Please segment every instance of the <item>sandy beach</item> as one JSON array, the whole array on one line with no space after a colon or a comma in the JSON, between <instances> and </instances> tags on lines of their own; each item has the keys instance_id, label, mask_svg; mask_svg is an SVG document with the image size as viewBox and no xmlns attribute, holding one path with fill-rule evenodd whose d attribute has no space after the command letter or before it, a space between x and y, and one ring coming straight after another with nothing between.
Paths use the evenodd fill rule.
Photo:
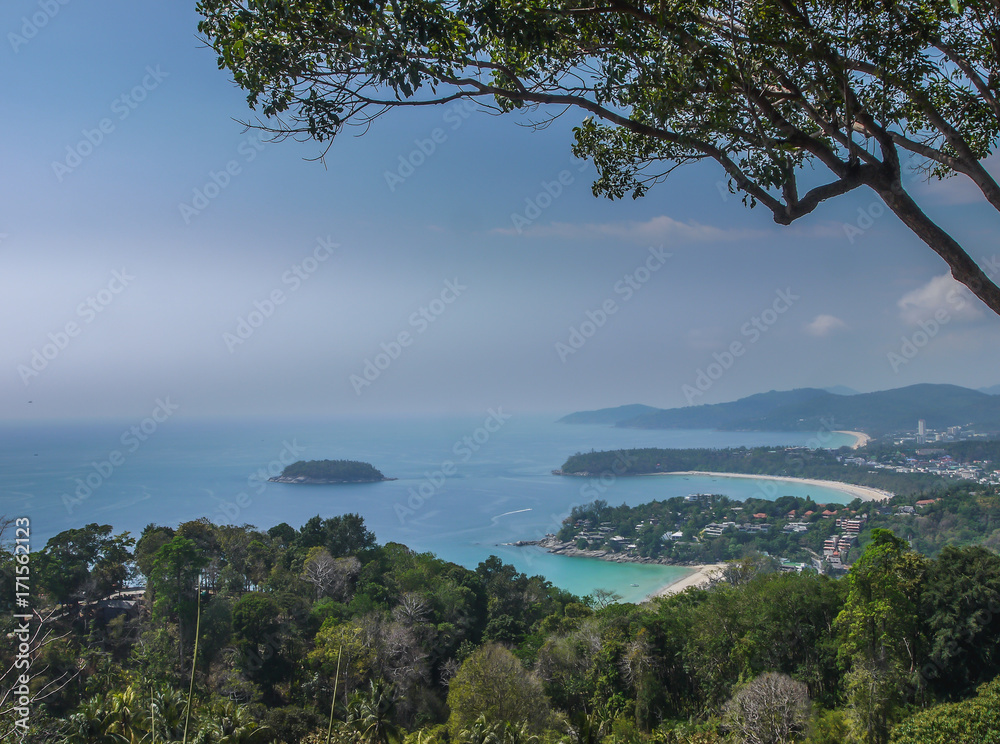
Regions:
<instances>
[{"instance_id":1,"label":"sandy beach","mask_svg":"<svg viewBox=\"0 0 1000 744\"><path fill-rule=\"evenodd\" d=\"M665 585L649 595L648 599L660 596L669 596L683 591L688 588L701 586L709 583L711 579L724 567L725 563L712 564L692 566L693 572L677 581Z\"/></svg>"},{"instance_id":2,"label":"sandy beach","mask_svg":"<svg viewBox=\"0 0 1000 744\"><path fill-rule=\"evenodd\" d=\"M727 478L746 478L779 482L788 482L823 487L841 491L850 495L855 498L866 500L883 501L892 498L894 494L874 488L833 481L782 476L777 476L698 471L678 471L667 473L657 473L652 475L691 475Z\"/></svg>"},{"instance_id":3,"label":"sandy beach","mask_svg":"<svg viewBox=\"0 0 1000 744\"><path fill-rule=\"evenodd\" d=\"M857 449L866 446L871 441L871 437L862 432L854 431L841 430L833 432L853 436L857 439L851 447L853 449Z\"/></svg>"}]
</instances>

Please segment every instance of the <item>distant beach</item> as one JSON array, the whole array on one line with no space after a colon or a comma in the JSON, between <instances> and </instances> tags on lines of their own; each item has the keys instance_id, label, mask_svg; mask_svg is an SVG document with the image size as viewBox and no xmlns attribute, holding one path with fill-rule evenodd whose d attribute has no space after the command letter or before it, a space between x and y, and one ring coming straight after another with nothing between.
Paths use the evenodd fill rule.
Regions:
<instances>
[{"instance_id":1,"label":"distant beach","mask_svg":"<svg viewBox=\"0 0 1000 744\"><path fill-rule=\"evenodd\" d=\"M656 473L651 475L659 475L706 476L720 478L737 478L787 482L827 488L844 492L854 497L867 501L884 501L892 498L894 494L879 489L836 481L780 476L699 471L676 471L678 472Z\"/></svg>"},{"instance_id":2,"label":"distant beach","mask_svg":"<svg viewBox=\"0 0 1000 744\"><path fill-rule=\"evenodd\" d=\"M676 581L666 584L649 595L648 599L663 596L668 596L679 593L689 588L706 585L726 566L725 562L724 563L710 564L691 566L692 573Z\"/></svg>"},{"instance_id":3,"label":"distant beach","mask_svg":"<svg viewBox=\"0 0 1000 744\"><path fill-rule=\"evenodd\" d=\"M870 436L862 432L854 431L841 430L833 432L852 436L856 438L855 443L850 447L853 449L857 449L866 446L871 440Z\"/></svg>"}]
</instances>

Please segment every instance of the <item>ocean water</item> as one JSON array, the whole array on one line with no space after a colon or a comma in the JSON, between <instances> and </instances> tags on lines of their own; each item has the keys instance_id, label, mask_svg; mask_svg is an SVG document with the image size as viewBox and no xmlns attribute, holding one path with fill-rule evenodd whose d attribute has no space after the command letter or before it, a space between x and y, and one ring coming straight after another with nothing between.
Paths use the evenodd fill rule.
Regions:
<instances>
[{"instance_id":1,"label":"ocean water","mask_svg":"<svg viewBox=\"0 0 1000 744\"><path fill-rule=\"evenodd\" d=\"M535 547L515 547L504 543L536 539L556 530L572 507L600 497L613 504L633 504L701 492L723 493L737 499L764 496L759 483L746 479L676 476L606 477L602 480L552 476L568 456L580 451L641 447L714 447L806 444L813 436L802 432L647 431L558 424L552 418L500 412L468 417L346 420L251 420L201 421L174 416L159 424L132 432L140 421L108 421L7 425L0 426L0 515L31 518L33 550L62 530L95 522L137 535L147 523L170 525L204 516L218 523L251 524L264 529L284 521L297 528L311 517L358 512L380 542L395 541L471 568L492 554L530 574L542 574L556 585L582 595L599 588L613 589L629 601L640 601L657 588L688 573L684 568L616 563L551 555ZM298 459L351 459L369 462L395 481L370 484L311 486L268 483L265 477ZM781 483L774 495L811 496L818 501L844 503L852 498L839 490ZM853 442L850 436L831 434L825 446L836 447Z\"/></svg>"}]
</instances>

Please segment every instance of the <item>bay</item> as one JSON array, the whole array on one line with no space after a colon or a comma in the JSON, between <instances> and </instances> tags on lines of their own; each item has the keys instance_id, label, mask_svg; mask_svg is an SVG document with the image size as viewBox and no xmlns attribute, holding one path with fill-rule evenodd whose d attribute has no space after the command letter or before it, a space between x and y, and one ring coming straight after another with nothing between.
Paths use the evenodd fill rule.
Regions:
<instances>
[{"instance_id":1,"label":"bay","mask_svg":"<svg viewBox=\"0 0 1000 744\"><path fill-rule=\"evenodd\" d=\"M711 447L801 445L817 439L814 433L798 432L653 431L557 424L552 416L525 415L499 408L474 416L352 419L202 420L176 415L144 431L141 421L49 422L0 426L0 515L31 518L33 550L60 531L96 522L138 535L147 523L171 525L204 516L218 523L252 524L264 530L283 521L297 528L314 515L361 514L380 542L398 542L471 568L492 554L530 575L538 574L581 596L601 587L616 591L628 601L639 601L659 587L688 573L684 568L608 562L551 555L537 548L506 545L556 532L571 508L599 497L613 504L636 504L699 492L723 493L735 499L765 496L754 480L693 476L607 477L602 480L553 476L551 472L575 452L636 447ZM310 486L269 483L263 476L279 473L283 463L301 459L351 459L369 462L396 481L368 484ZM845 503L852 498L839 490L782 482L774 495L811 496L820 503ZM848 435L824 434L823 446L836 447L853 442Z\"/></svg>"}]
</instances>

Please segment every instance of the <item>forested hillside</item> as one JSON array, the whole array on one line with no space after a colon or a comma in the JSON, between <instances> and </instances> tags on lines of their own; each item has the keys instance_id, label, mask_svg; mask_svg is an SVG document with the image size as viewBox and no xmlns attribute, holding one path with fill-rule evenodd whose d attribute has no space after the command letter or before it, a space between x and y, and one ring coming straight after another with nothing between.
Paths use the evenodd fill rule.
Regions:
<instances>
[{"instance_id":1,"label":"forested hillside","mask_svg":"<svg viewBox=\"0 0 1000 744\"><path fill-rule=\"evenodd\" d=\"M149 524L137 541L97 523L58 535L31 556L34 618L29 642L31 712L26 742L183 741L225 742L336 742L522 744L536 742L599 743L764 741L747 737L762 723L749 713L755 700L780 709L790 742L885 742L895 727L904 743L921 732L974 723L992 710L974 699L955 707L935 705L965 699L1000 672L1000 556L980 547L948 548L929 561L886 531L877 531L845 580L810 574L772 573L751 555L734 566L720 584L641 605L615 604L611 594L580 599L490 557L473 571L394 544L379 545L356 514L323 520L316 516L297 530L284 523L266 531L194 521L173 529ZM4 735L11 740L16 714L15 676L9 671L2 677ZM148 590L133 610L129 601L98 601L122 588L134 569ZM16 561L9 546L3 553L3 599L9 601ZM2 669L13 670L15 644L0 649ZM11 607L6 607L1 632L16 630Z\"/></svg>"}]
</instances>

